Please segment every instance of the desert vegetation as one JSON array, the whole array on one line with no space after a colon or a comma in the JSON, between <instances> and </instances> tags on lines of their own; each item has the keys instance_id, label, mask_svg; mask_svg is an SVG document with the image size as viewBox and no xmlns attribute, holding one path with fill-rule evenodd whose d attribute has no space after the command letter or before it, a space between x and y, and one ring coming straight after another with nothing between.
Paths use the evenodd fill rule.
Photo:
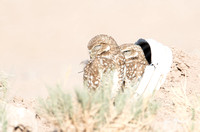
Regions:
<instances>
[{"instance_id":1,"label":"desert vegetation","mask_svg":"<svg viewBox=\"0 0 200 132\"><path fill-rule=\"evenodd\" d=\"M60 89L62 88L58 85L54 88L49 88L49 96L46 100L42 99L39 100L39 104L38 113L47 119L56 126L58 130L67 131L121 131L119 130L129 131L133 130L140 131L147 131L152 130L150 123L152 119L156 114L159 107L159 103L152 97L147 99L139 98L134 100L132 96L133 92L130 92L130 89L128 89L123 93L119 94L115 99L114 105L110 97L110 89L107 87L103 87L94 93L90 93L85 89L77 89L74 96L67 94Z\"/></svg>"},{"instance_id":2,"label":"desert vegetation","mask_svg":"<svg viewBox=\"0 0 200 132\"><path fill-rule=\"evenodd\" d=\"M0 131L5 132L7 131L7 118L6 114L7 116L6 109L6 105L4 101L5 101L7 91L8 87L8 77L5 73L1 72L0 75Z\"/></svg>"}]
</instances>

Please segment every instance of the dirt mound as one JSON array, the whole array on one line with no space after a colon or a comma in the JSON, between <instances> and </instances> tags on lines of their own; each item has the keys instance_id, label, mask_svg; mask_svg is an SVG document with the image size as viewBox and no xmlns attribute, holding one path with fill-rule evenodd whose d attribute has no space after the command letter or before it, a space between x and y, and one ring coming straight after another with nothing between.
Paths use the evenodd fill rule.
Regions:
<instances>
[{"instance_id":1,"label":"dirt mound","mask_svg":"<svg viewBox=\"0 0 200 132\"><path fill-rule=\"evenodd\" d=\"M154 120L154 127L155 129L159 129L162 131L175 131L182 131L184 130L189 131L191 126L187 124L193 123L192 122L192 117L194 113L193 112L195 108L195 104L197 103L195 98L199 96L200 94L200 82L198 81L200 77L200 69L198 68L200 64L200 58L197 57L187 53L184 51L174 48L172 48L173 54L173 62L171 70L167 77L167 78L164 84L159 91L155 93L155 96L158 101L161 102L161 107L156 117L156 120Z\"/></svg>"},{"instance_id":2,"label":"dirt mound","mask_svg":"<svg viewBox=\"0 0 200 132\"><path fill-rule=\"evenodd\" d=\"M174 48L172 48L173 56L173 62L171 70L168 74L167 78L164 84L161 88L161 89L156 95L157 97L160 93L164 92L167 97L169 98L168 94L171 90L172 89L176 89L182 85L182 86L185 85L186 89L186 93L189 97L190 95L192 96L195 94L199 94L200 92L200 88L199 90L200 84L199 86L200 82L198 81L200 77L200 69L198 68L200 64L200 58L197 57L189 54L184 51Z\"/></svg>"}]
</instances>

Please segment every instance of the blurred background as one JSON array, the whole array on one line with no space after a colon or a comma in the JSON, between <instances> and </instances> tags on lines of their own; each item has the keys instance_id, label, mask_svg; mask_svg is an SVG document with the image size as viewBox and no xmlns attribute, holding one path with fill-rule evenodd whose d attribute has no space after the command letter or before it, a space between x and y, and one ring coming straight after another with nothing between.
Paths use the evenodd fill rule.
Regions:
<instances>
[{"instance_id":1,"label":"blurred background","mask_svg":"<svg viewBox=\"0 0 200 132\"><path fill-rule=\"evenodd\" d=\"M24 98L33 98L39 96L47 96L46 86L53 86L57 83L61 83L66 91L70 91L78 87L82 87L82 73L77 73L83 69L79 62L88 59L87 44L91 38L98 34L107 34L113 37L119 45L124 43L137 41L140 38L151 38L171 47L176 47L198 55L200 50L200 7L200 0L167 0L163 1L159 0L72 0L0 0L0 71L3 71L10 75L11 86L10 95L15 96L20 96Z\"/></svg>"}]
</instances>

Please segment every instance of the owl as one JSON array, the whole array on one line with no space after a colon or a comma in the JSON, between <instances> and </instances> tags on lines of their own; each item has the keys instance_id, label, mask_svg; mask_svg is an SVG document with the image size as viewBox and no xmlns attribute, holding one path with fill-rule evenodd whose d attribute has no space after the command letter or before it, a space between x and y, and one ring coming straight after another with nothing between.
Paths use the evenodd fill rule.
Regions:
<instances>
[{"instance_id":1,"label":"owl","mask_svg":"<svg viewBox=\"0 0 200 132\"><path fill-rule=\"evenodd\" d=\"M131 44L132 43L124 44L120 46L120 49L125 58L125 70L124 74L125 78L125 88L131 88L138 84L139 81L142 76L147 65L149 64L145 57L144 53L142 49L139 45Z\"/></svg>"},{"instance_id":2,"label":"owl","mask_svg":"<svg viewBox=\"0 0 200 132\"><path fill-rule=\"evenodd\" d=\"M101 34L96 36L90 40L88 45L87 47L89 51L90 60L87 63L84 69L83 79L84 83L84 87L85 86L90 90L95 91L100 88L104 86L104 84L108 83L112 86L110 86L111 90L111 97L115 97L122 88L124 80L124 73L125 59L123 55L120 51L120 49L115 40L111 37L110 36Z\"/></svg>"}]
</instances>

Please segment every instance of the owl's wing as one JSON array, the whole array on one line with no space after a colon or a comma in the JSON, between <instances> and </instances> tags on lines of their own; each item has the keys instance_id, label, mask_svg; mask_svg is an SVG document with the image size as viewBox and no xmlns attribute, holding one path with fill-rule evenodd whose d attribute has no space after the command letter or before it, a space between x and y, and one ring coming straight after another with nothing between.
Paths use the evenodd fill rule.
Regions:
<instances>
[{"instance_id":1,"label":"owl's wing","mask_svg":"<svg viewBox=\"0 0 200 132\"><path fill-rule=\"evenodd\" d=\"M161 85L163 84L166 78L167 74L170 70L172 63L172 53L171 49L166 46L162 45L162 44L155 41L156 40L149 39L145 41L149 44L151 51L151 64L148 66L147 66L145 70L142 78L136 91L136 93L135 97L142 95L145 97L146 97L152 94L155 90L159 90ZM140 44L139 42L138 45Z\"/></svg>"},{"instance_id":2,"label":"owl's wing","mask_svg":"<svg viewBox=\"0 0 200 132\"><path fill-rule=\"evenodd\" d=\"M90 64L90 61L88 60L83 60L85 61L81 61L80 64L82 67L81 69L84 69L78 72L79 73L85 72L84 71L85 66L86 67L89 62Z\"/></svg>"},{"instance_id":3,"label":"owl's wing","mask_svg":"<svg viewBox=\"0 0 200 132\"><path fill-rule=\"evenodd\" d=\"M92 61L88 63L87 63L84 69L83 79L84 87L88 88L91 92L91 90L96 90L99 86L100 78L100 74L99 72L98 61L99 63L98 59L96 59Z\"/></svg>"}]
</instances>

